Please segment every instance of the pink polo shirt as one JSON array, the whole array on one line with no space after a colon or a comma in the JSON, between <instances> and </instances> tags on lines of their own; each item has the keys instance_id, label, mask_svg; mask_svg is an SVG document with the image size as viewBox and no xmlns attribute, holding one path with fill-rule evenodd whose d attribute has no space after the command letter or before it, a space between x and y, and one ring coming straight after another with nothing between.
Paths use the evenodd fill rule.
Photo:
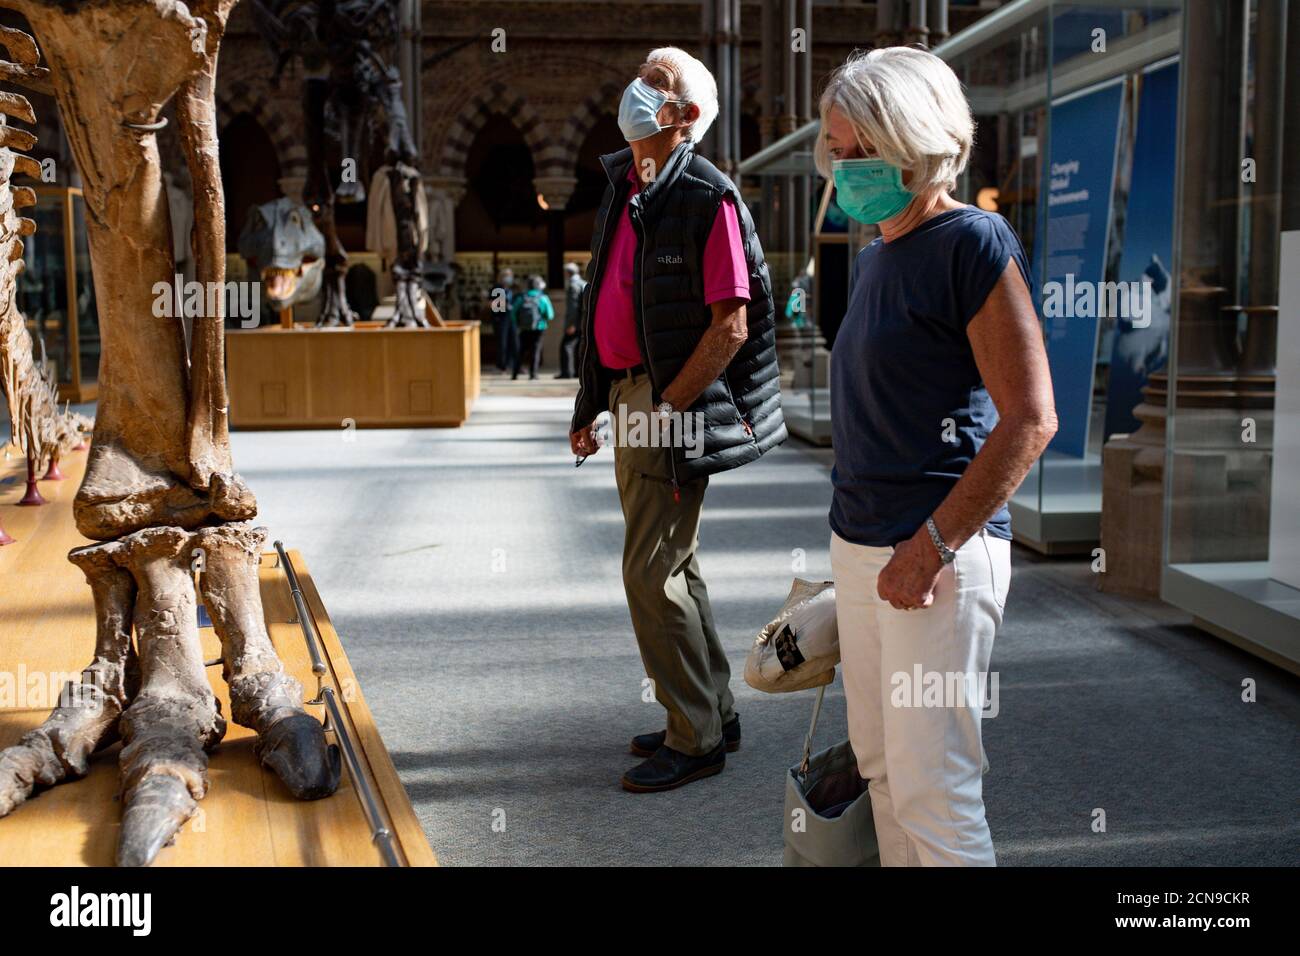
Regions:
<instances>
[{"instance_id":1,"label":"pink polo shirt","mask_svg":"<svg viewBox=\"0 0 1300 956\"><path fill-rule=\"evenodd\" d=\"M642 358L638 345L634 309L633 279L637 240L625 202L609 247L595 310L594 332L600 363L608 369L622 369L641 364ZM725 199L721 204L705 246L702 264L706 305L732 298L750 301L749 278L736 207ZM629 170L628 178L632 185L628 198L640 189L634 167Z\"/></svg>"}]
</instances>

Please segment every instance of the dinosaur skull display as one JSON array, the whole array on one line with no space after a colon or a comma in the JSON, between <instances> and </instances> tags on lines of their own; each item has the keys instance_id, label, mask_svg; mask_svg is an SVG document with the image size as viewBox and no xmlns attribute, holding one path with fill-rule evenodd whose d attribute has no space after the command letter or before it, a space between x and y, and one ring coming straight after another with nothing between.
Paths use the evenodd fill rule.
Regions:
<instances>
[{"instance_id":1,"label":"dinosaur skull display","mask_svg":"<svg viewBox=\"0 0 1300 956\"><path fill-rule=\"evenodd\" d=\"M102 343L98 410L86 474L73 506L78 531L95 542L70 554L91 585L97 616L95 657L46 721L0 755L0 817L24 802L36 788L86 773L89 754L121 738L123 821L116 859L125 866L149 863L194 811L207 789L207 752L221 740L226 725L207 679L199 639L194 571L221 643L234 720L258 733L257 754L295 796L309 800L335 792L341 772L336 748L327 745L322 725L303 710L301 685L285 673L265 630L257 566L265 533L244 523L256 515L256 499L233 469L228 438L221 295L215 313L196 317L188 353L181 324L154 312L154 286L170 282L176 269L156 136L164 106L171 101L195 192L193 247L198 282L224 284L224 217L215 121L214 80L219 46L234 0L104 0L76 5L45 0L0 0L28 18L50 67L49 79L82 181ZM14 63L0 64L0 76L39 88L47 84L32 37L7 29L0 36ZM0 173L15 167L10 150L31 142L12 135L0 145ZM0 303L13 297L12 274L1 273ZM20 118L25 98L12 96L0 104Z\"/></svg>"},{"instance_id":2,"label":"dinosaur skull display","mask_svg":"<svg viewBox=\"0 0 1300 956\"><path fill-rule=\"evenodd\" d=\"M286 197L250 208L239 241L239 253L261 277L263 295L271 310L278 312L289 307L313 301L321 292L324 267L325 239L313 221L311 211L304 205Z\"/></svg>"}]
</instances>

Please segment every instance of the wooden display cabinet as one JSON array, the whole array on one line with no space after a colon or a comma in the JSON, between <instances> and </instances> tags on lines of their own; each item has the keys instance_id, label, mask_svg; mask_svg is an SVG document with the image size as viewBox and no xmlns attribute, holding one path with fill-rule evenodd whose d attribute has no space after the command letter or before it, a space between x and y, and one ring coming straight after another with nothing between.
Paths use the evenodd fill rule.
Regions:
<instances>
[{"instance_id":1,"label":"wooden display cabinet","mask_svg":"<svg viewBox=\"0 0 1300 956\"><path fill-rule=\"evenodd\" d=\"M231 427L247 429L316 429L356 427L460 426L467 420L480 388L479 322L451 322L440 328L385 328L379 322L361 322L352 328L328 329L270 326L246 330L227 330L226 343Z\"/></svg>"}]
</instances>

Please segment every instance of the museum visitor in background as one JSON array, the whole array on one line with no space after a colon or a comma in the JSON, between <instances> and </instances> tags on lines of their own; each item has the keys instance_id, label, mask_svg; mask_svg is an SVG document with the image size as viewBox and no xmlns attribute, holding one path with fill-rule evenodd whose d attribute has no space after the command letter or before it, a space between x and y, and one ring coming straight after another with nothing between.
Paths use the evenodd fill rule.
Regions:
<instances>
[{"instance_id":1,"label":"museum visitor in background","mask_svg":"<svg viewBox=\"0 0 1300 956\"><path fill-rule=\"evenodd\" d=\"M609 180L595 224L570 443L579 460L599 450L591 428L599 413L610 409L618 423L637 417L679 440L614 443L616 479L625 520L623 582L644 668L666 713L666 729L634 737L630 750L645 760L622 775L623 788L635 792L667 790L722 771L727 751L739 747L740 729L729 687L730 669L716 630L696 552L701 510L709 475L753 461L787 437L780 406L771 283L751 218L733 182L695 151L718 112L716 81L701 61L671 46L651 52L623 94L617 121L630 148L600 158Z\"/></svg>"},{"instance_id":2,"label":"museum visitor in background","mask_svg":"<svg viewBox=\"0 0 1300 956\"><path fill-rule=\"evenodd\" d=\"M577 349L580 341L579 326L583 292L587 286L587 282L582 276L580 267L574 262L570 262L565 265L566 282L565 287L565 323L560 348L560 371L556 377L562 379L576 377Z\"/></svg>"},{"instance_id":3,"label":"museum visitor in background","mask_svg":"<svg viewBox=\"0 0 1300 956\"><path fill-rule=\"evenodd\" d=\"M522 295L517 297L511 313L511 319L518 337L518 344L512 369L512 380L518 378L523 362L527 360L530 380L537 380L542 354L542 339L545 331L554 319L554 310L545 290L545 280L540 276L535 275L528 278L528 290Z\"/></svg>"},{"instance_id":4,"label":"museum visitor in background","mask_svg":"<svg viewBox=\"0 0 1300 956\"><path fill-rule=\"evenodd\" d=\"M513 309L517 296L513 271L507 267L499 271L497 285L489 301L496 344L496 366L500 371L513 370L518 350L518 333L513 318Z\"/></svg>"},{"instance_id":5,"label":"museum visitor in background","mask_svg":"<svg viewBox=\"0 0 1300 956\"><path fill-rule=\"evenodd\" d=\"M859 252L852 267L850 302L831 351L831 391L834 462L831 553L851 745L869 789L882 865L995 865L995 855L982 797L981 687L986 679L994 636L1002 619L1011 573L1008 500L1056 432L1056 418L1045 348L1030 292L1030 270L1020 241L1002 216L962 204L950 196L968 160L975 127L957 77L941 59L917 48L891 47L854 55L833 74L820 100L821 132L816 150L818 170L835 182L838 206L860 222L878 224L881 235ZM976 691L936 706L898 706L886 689L917 673L961 674Z\"/></svg>"}]
</instances>

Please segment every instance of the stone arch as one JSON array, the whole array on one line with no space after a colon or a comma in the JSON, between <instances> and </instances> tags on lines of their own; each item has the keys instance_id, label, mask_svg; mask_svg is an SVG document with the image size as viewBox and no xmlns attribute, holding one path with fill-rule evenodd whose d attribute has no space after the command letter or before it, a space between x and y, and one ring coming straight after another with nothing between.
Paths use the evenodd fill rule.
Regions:
<instances>
[{"instance_id":1,"label":"stone arch","mask_svg":"<svg viewBox=\"0 0 1300 956\"><path fill-rule=\"evenodd\" d=\"M563 175L563 155L547 137L544 124L539 115L523 96L515 93L501 81L494 81L484 90L469 100L452 123L444 141L437 176L464 179L468 153L476 135L491 114L501 114L510 118L533 153L536 176Z\"/></svg>"},{"instance_id":2,"label":"stone arch","mask_svg":"<svg viewBox=\"0 0 1300 956\"><path fill-rule=\"evenodd\" d=\"M565 122L557 145L563 157L563 166L570 176L578 164L579 152L586 137L602 115L609 113L611 104L617 104L624 87L613 81L608 81L593 91Z\"/></svg>"},{"instance_id":3,"label":"stone arch","mask_svg":"<svg viewBox=\"0 0 1300 956\"><path fill-rule=\"evenodd\" d=\"M238 114L247 112L261 124L273 142L280 160L282 175L290 177L306 176L307 171L307 154L300 131L291 126L275 108L262 96L250 90L246 84L238 81L225 91L217 94L217 102L219 126L224 129Z\"/></svg>"}]
</instances>

